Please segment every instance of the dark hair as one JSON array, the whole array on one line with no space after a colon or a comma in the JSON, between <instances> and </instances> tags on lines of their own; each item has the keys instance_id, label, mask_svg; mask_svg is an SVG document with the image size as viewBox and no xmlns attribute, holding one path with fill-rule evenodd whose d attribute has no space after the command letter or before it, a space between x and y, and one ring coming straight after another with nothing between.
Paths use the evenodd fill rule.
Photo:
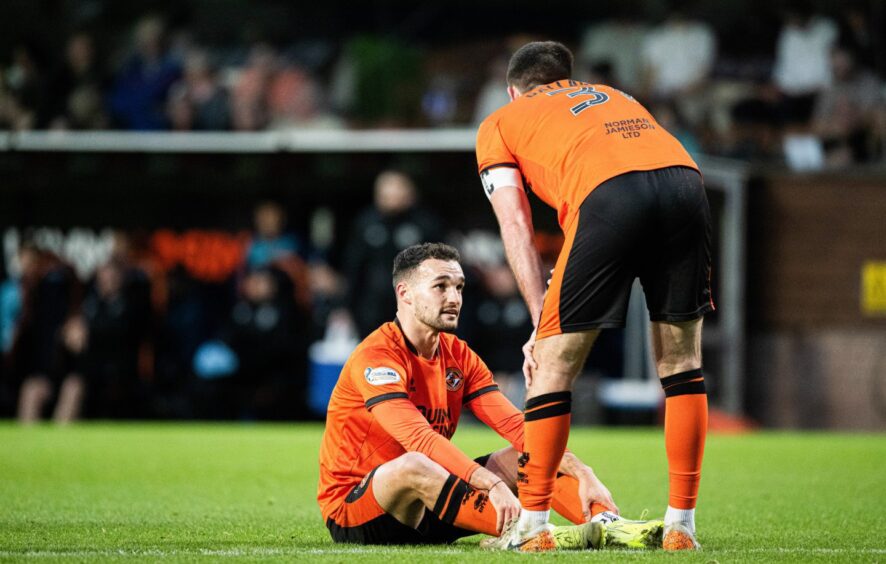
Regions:
<instances>
[{"instance_id":1,"label":"dark hair","mask_svg":"<svg viewBox=\"0 0 886 564\"><path fill-rule=\"evenodd\" d=\"M507 73L507 82L522 92L525 92L537 86L561 80L570 78L573 66L573 56L569 49L559 42L549 41L528 43L516 51L510 60Z\"/></svg>"},{"instance_id":2,"label":"dark hair","mask_svg":"<svg viewBox=\"0 0 886 564\"><path fill-rule=\"evenodd\" d=\"M422 243L408 247L397 254L394 260L392 277L394 286L401 280L408 275L425 261L430 259L434 259L446 261L460 261L460 255L457 249L443 243Z\"/></svg>"}]
</instances>

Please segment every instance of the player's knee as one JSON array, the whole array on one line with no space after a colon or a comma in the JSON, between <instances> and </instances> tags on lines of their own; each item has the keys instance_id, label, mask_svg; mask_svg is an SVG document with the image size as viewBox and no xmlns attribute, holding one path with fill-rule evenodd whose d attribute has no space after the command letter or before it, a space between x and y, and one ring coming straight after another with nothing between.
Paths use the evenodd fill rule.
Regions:
<instances>
[{"instance_id":1,"label":"player's knee","mask_svg":"<svg viewBox=\"0 0 886 564\"><path fill-rule=\"evenodd\" d=\"M670 375L696 369L701 366L700 326L697 321L680 323L657 323L653 325L653 340L655 344L655 359L659 376L663 378Z\"/></svg>"},{"instance_id":2,"label":"player's knee","mask_svg":"<svg viewBox=\"0 0 886 564\"><path fill-rule=\"evenodd\" d=\"M548 337L537 342L534 351L534 356L539 365L539 371L543 377L564 379L570 381L581 369L599 331L585 331L587 332L565 334Z\"/></svg>"},{"instance_id":3,"label":"player's knee","mask_svg":"<svg viewBox=\"0 0 886 564\"><path fill-rule=\"evenodd\" d=\"M422 453L414 452L408 452L398 458L398 473L405 483L416 484L420 487L431 478L439 477L441 473L445 474L445 470L438 464Z\"/></svg>"},{"instance_id":4,"label":"player's knee","mask_svg":"<svg viewBox=\"0 0 886 564\"><path fill-rule=\"evenodd\" d=\"M438 493L449 474L443 467L423 454L415 452L409 452L398 458L398 480L403 487L415 493L420 499L426 499Z\"/></svg>"},{"instance_id":5,"label":"player's knee","mask_svg":"<svg viewBox=\"0 0 886 564\"><path fill-rule=\"evenodd\" d=\"M692 346L687 347L675 347L670 349L656 358L656 366L660 379L675 374L697 369L701 367L701 353Z\"/></svg>"}]
</instances>

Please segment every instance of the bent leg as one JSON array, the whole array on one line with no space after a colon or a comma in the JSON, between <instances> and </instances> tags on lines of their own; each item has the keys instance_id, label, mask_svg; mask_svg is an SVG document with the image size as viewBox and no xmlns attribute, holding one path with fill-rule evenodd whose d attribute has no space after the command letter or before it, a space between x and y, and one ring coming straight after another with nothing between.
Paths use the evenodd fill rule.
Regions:
<instances>
[{"instance_id":1,"label":"bent leg","mask_svg":"<svg viewBox=\"0 0 886 564\"><path fill-rule=\"evenodd\" d=\"M594 330L584 332L553 335L537 341L533 355L539 367L533 373L526 400L524 414L524 452L518 462L518 481L519 497L524 510L521 514L520 531L532 531L547 522L552 501L556 475L567 445L571 415L571 392L573 381L581 370L592 345L600 331Z\"/></svg>"},{"instance_id":2,"label":"bent leg","mask_svg":"<svg viewBox=\"0 0 886 564\"><path fill-rule=\"evenodd\" d=\"M475 533L498 535L496 512L485 491L479 491L446 470L442 466L420 453L408 453L379 467L373 479L374 497L383 510L401 523L419 530L428 542L450 542L459 537Z\"/></svg>"},{"instance_id":3,"label":"bent leg","mask_svg":"<svg viewBox=\"0 0 886 564\"><path fill-rule=\"evenodd\" d=\"M708 411L707 398L701 366L701 342L702 319L675 323L652 322L652 337L657 368L665 394L665 443L669 469L669 505L666 515L666 524L682 523L694 533L694 508L696 507L706 435Z\"/></svg>"},{"instance_id":4,"label":"bent leg","mask_svg":"<svg viewBox=\"0 0 886 564\"><path fill-rule=\"evenodd\" d=\"M425 514L425 508L433 508L442 489L450 475L444 468L421 453L410 452L379 466L373 477L373 490L376 500L383 510L400 522L413 528L417 528Z\"/></svg>"}]
</instances>

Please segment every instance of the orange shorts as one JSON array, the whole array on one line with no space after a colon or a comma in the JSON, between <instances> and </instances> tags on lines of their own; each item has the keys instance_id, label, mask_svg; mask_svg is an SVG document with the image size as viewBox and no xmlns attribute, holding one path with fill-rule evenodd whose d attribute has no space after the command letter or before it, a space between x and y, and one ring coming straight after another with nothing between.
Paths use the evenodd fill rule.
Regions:
<instances>
[{"instance_id":1,"label":"orange shorts","mask_svg":"<svg viewBox=\"0 0 886 564\"><path fill-rule=\"evenodd\" d=\"M327 525L331 522L340 527L344 528L357 527L386 514L385 510L379 505L374 495L372 479L377 467L364 477L362 481L351 490L340 505L332 512L327 520Z\"/></svg>"},{"instance_id":2,"label":"orange shorts","mask_svg":"<svg viewBox=\"0 0 886 564\"><path fill-rule=\"evenodd\" d=\"M433 512L427 511L417 529L405 525L383 510L377 501L373 491L373 478L376 468L351 490L344 500L327 518L326 525L334 542L364 544L397 545L447 544L466 536L470 536L477 533L442 522Z\"/></svg>"}]
</instances>

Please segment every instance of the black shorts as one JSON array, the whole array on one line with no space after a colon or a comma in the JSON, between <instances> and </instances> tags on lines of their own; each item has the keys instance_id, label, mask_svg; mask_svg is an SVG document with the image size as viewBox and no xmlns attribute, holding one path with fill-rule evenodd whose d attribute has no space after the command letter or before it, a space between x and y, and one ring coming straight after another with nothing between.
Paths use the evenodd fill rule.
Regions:
<instances>
[{"instance_id":1,"label":"black shorts","mask_svg":"<svg viewBox=\"0 0 886 564\"><path fill-rule=\"evenodd\" d=\"M676 166L656 170L631 172L610 179L591 192L581 205L578 217L569 229L548 290L537 334L541 338L555 334L624 326L631 288L635 278L639 278L643 287L651 320L676 322L696 319L714 309L710 286L711 268L711 217L701 175L692 168Z\"/></svg>"},{"instance_id":2,"label":"black shorts","mask_svg":"<svg viewBox=\"0 0 886 564\"><path fill-rule=\"evenodd\" d=\"M461 538L477 534L478 533L443 522L431 511L426 510L423 518L417 529L407 526L385 512L374 499L372 480L375 472L374 468L361 483L355 486L346 498L344 504L325 522L334 542L339 543L369 544L376 545L406 545L449 544ZM490 455L485 455L474 460L485 467Z\"/></svg>"}]
</instances>

